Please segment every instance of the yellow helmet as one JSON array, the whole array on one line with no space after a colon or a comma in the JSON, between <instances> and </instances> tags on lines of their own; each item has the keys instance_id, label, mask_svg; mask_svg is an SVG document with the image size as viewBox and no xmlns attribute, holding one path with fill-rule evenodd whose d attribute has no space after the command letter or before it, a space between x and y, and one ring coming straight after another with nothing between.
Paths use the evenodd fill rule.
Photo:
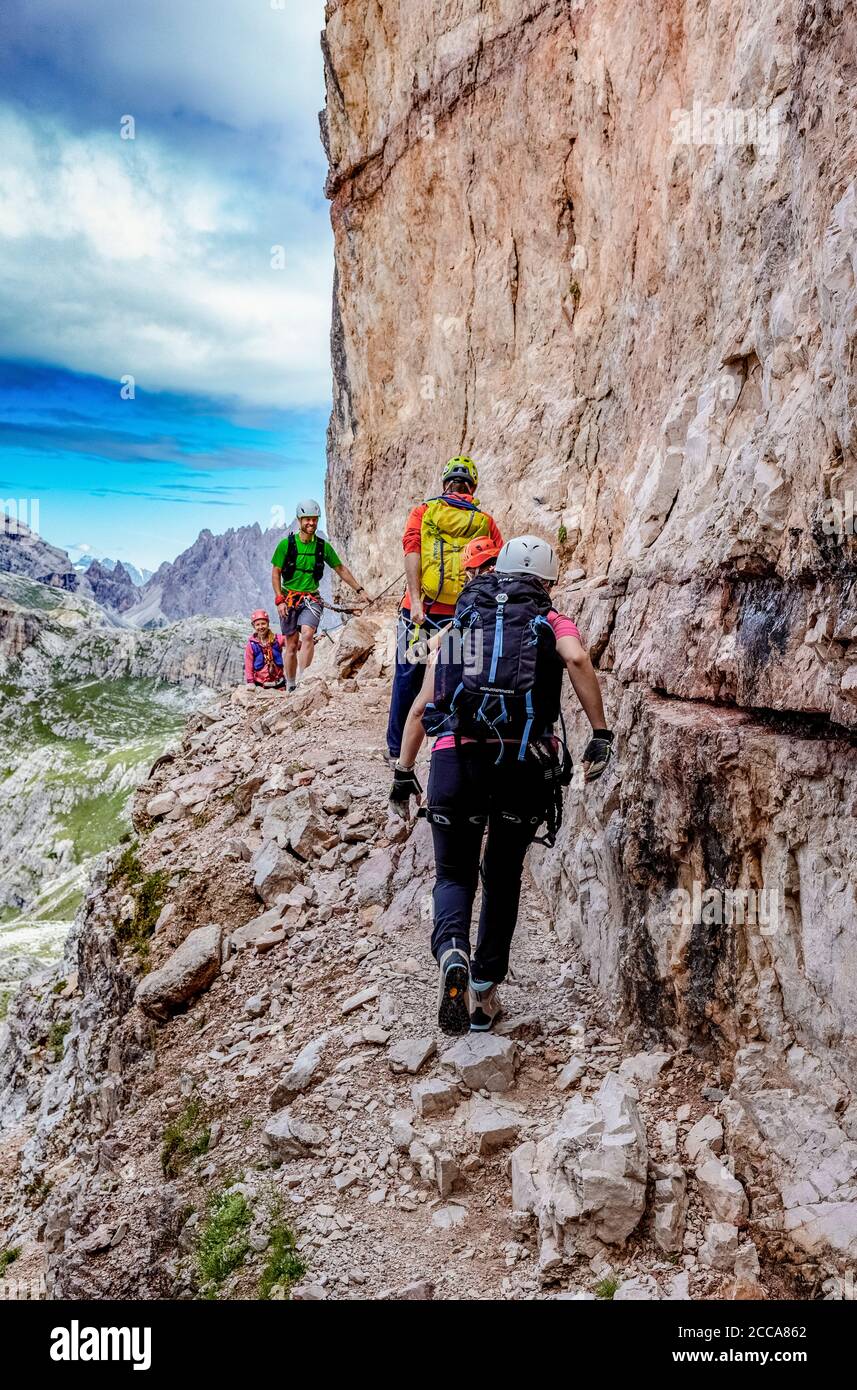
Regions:
<instances>
[{"instance_id":1,"label":"yellow helmet","mask_svg":"<svg viewBox=\"0 0 857 1390\"><path fill-rule=\"evenodd\" d=\"M478 485L478 468L470 456L459 455L449 460L443 472L443 480L444 484L454 479L463 479L471 482L474 488Z\"/></svg>"}]
</instances>

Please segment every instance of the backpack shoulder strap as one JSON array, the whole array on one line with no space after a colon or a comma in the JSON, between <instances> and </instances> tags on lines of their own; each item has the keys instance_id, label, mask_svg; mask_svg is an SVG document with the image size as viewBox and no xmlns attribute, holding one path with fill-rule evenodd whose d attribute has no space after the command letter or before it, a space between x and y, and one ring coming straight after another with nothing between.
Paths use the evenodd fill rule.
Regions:
<instances>
[{"instance_id":1,"label":"backpack shoulder strap","mask_svg":"<svg viewBox=\"0 0 857 1390\"><path fill-rule=\"evenodd\" d=\"M287 581L293 579L297 566L297 542L294 533L290 532L287 538L287 548L285 562L281 574Z\"/></svg>"},{"instance_id":2,"label":"backpack shoulder strap","mask_svg":"<svg viewBox=\"0 0 857 1390\"><path fill-rule=\"evenodd\" d=\"M325 542L322 537L316 536L315 541L315 552L313 576L315 582L319 583L323 576L325 565Z\"/></svg>"}]
</instances>

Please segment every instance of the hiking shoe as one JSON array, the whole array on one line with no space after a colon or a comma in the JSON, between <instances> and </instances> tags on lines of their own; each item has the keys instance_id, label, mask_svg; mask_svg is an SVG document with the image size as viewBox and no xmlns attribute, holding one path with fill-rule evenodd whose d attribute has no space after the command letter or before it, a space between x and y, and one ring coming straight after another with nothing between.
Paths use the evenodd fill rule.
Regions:
<instances>
[{"instance_id":1,"label":"hiking shoe","mask_svg":"<svg viewBox=\"0 0 857 1390\"><path fill-rule=\"evenodd\" d=\"M445 1035L455 1036L469 1032L471 1025L468 998L470 980L468 956L459 948L451 948L442 955L439 962L440 977L438 1003L438 1026Z\"/></svg>"},{"instance_id":2,"label":"hiking shoe","mask_svg":"<svg viewBox=\"0 0 857 1390\"><path fill-rule=\"evenodd\" d=\"M481 1032L490 1030L503 1012L497 984L489 982L478 982L471 980L469 996L470 1031Z\"/></svg>"},{"instance_id":3,"label":"hiking shoe","mask_svg":"<svg viewBox=\"0 0 857 1390\"><path fill-rule=\"evenodd\" d=\"M293 693L296 689L297 685L297 681L290 681L286 680L286 689L287 693Z\"/></svg>"}]
</instances>

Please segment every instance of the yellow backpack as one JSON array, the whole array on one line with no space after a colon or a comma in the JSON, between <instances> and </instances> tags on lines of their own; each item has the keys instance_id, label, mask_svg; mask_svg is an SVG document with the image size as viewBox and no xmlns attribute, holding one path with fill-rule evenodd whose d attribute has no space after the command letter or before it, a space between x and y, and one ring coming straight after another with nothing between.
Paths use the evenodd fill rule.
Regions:
<instances>
[{"instance_id":1,"label":"yellow backpack","mask_svg":"<svg viewBox=\"0 0 857 1390\"><path fill-rule=\"evenodd\" d=\"M421 533L421 584L423 595L428 601L454 605L463 589L466 576L462 563L462 553L470 540L490 534L490 520L480 509L476 499L461 500L454 503L447 498L438 497L429 500L422 522Z\"/></svg>"}]
</instances>

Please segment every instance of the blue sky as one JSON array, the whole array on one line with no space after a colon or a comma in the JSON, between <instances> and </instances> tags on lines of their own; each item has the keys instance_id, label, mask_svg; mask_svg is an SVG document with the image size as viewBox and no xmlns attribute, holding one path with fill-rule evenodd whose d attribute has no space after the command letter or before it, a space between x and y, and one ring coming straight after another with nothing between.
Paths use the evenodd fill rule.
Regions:
<instances>
[{"instance_id":1,"label":"blue sky","mask_svg":"<svg viewBox=\"0 0 857 1390\"><path fill-rule=\"evenodd\" d=\"M40 530L50 542L155 567L191 543L203 526L219 531L253 521L270 525L274 508L289 514L299 496L323 492L324 442L330 400L329 335L332 251L317 114L324 101L320 45L324 0L301 0L275 9L265 0L153 0L127 7L110 0L4 0L0 16L0 498L38 497Z\"/></svg>"}]
</instances>

